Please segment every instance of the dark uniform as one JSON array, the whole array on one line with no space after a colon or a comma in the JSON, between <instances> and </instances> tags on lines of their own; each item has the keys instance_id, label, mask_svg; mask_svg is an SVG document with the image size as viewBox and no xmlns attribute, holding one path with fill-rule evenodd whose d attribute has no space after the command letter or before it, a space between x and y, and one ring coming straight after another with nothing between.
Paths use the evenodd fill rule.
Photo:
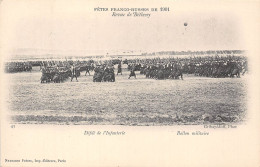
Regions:
<instances>
[{"instance_id":1,"label":"dark uniform","mask_svg":"<svg viewBox=\"0 0 260 167\"><path fill-rule=\"evenodd\" d=\"M136 69L133 67L130 72L129 78L128 78L129 80L131 76L134 76L136 79L136 75L134 70Z\"/></svg>"},{"instance_id":2,"label":"dark uniform","mask_svg":"<svg viewBox=\"0 0 260 167\"><path fill-rule=\"evenodd\" d=\"M118 76L118 73L121 73L122 76L122 68L121 64L118 64L118 69L117 74Z\"/></svg>"},{"instance_id":3,"label":"dark uniform","mask_svg":"<svg viewBox=\"0 0 260 167\"><path fill-rule=\"evenodd\" d=\"M86 65L86 70L85 77L87 73L90 75L89 67L87 66Z\"/></svg>"},{"instance_id":4,"label":"dark uniform","mask_svg":"<svg viewBox=\"0 0 260 167\"><path fill-rule=\"evenodd\" d=\"M75 76L77 82L78 82L77 77L77 70L75 66L73 66L72 71L71 82Z\"/></svg>"}]
</instances>

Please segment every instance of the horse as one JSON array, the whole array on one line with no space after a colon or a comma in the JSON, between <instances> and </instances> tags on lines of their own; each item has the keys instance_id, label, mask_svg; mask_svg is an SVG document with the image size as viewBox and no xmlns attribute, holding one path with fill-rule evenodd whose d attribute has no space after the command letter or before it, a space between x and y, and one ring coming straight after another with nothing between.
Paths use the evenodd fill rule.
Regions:
<instances>
[{"instance_id":1,"label":"horse","mask_svg":"<svg viewBox=\"0 0 260 167\"><path fill-rule=\"evenodd\" d=\"M236 75L237 78L240 78L240 72L238 68L234 68L233 70L232 68L232 71L230 75L231 79L232 78Z\"/></svg>"},{"instance_id":2,"label":"horse","mask_svg":"<svg viewBox=\"0 0 260 167\"><path fill-rule=\"evenodd\" d=\"M93 82L101 82L103 78L103 71L99 68L95 68L94 70L95 72L93 78Z\"/></svg>"},{"instance_id":3,"label":"horse","mask_svg":"<svg viewBox=\"0 0 260 167\"><path fill-rule=\"evenodd\" d=\"M183 77L182 70L180 69L175 69L177 70L173 70L171 73L170 77L173 79L179 79L180 76L183 81Z\"/></svg>"},{"instance_id":4,"label":"horse","mask_svg":"<svg viewBox=\"0 0 260 167\"><path fill-rule=\"evenodd\" d=\"M115 82L115 78L113 74L111 73L105 73L102 80L104 82Z\"/></svg>"},{"instance_id":5,"label":"horse","mask_svg":"<svg viewBox=\"0 0 260 167\"><path fill-rule=\"evenodd\" d=\"M161 79L165 79L163 70L159 69L161 70L158 70L156 75L156 79L163 80Z\"/></svg>"},{"instance_id":6,"label":"horse","mask_svg":"<svg viewBox=\"0 0 260 167\"><path fill-rule=\"evenodd\" d=\"M43 82L47 83L51 81L51 78L49 74L45 74L43 73L41 77L41 83L45 83Z\"/></svg>"}]
</instances>

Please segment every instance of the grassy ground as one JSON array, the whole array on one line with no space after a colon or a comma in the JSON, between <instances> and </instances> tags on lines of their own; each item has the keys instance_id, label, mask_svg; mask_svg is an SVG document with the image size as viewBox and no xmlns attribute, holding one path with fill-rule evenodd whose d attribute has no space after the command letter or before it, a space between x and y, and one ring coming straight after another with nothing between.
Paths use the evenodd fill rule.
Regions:
<instances>
[{"instance_id":1,"label":"grassy ground","mask_svg":"<svg viewBox=\"0 0 260 167\"><path fill-rule=\"evenodd\" d=\"M165 125L188 124L207 124L211 123L215 124L238 123L244 121L246 113L246 77L238 78L213 78L199 77L184 75L184 80L161 80L147 79L137 71L137 79L127 79L129 72L125 70L123 75L116 76L116 82L112 83L92 83L93 76L84 76L84 73L78 78L79 82L67 80L65 83L58 83L40 84L41 73L35 68L32 73L28 72L10 74L6 74L9 81L9 97L7 100L9 105L12 121L16 123L59 124L78 124L119 125Z\"/></svg>"}]
</instances>

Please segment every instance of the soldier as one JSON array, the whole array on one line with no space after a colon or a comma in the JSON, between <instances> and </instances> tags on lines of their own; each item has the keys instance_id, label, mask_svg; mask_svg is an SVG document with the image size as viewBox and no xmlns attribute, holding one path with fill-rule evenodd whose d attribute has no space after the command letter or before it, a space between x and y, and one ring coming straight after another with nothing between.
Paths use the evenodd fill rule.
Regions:
<instances>
[{"instance_id":1,"label":"soldier","mask_svg":"<svg viewBox=\"0 0 260 167\"><path fill-rule=\"evenodd\" d=\"M73 64L72 69L72 71L71 82L75 76L77 82L78 82L77 77L77 70L75 66Z\"/></svg>"},{"instance_id":2,"label":"soldier","mask_svg":"<svg viewBox=\"0 0 260 167\"><path fill-rule=\"evenodd\" d=\"M128 80L129 79L130 79L131 76L134 76L136 80L135 68L136 67L132 66Z\"/></svg>"},{"instance_id":3,"label":"soldier","mask_svg":"<svg viewBox=\"0 0 260 167\"><path fill-rule=\"evenodd\" d=\"M87 74L87 72L90 76L89 66L86 66L86 70L85 77Z\"/></svg>"},{"instance_id":4,"label":"soldier","mask_svg":"<svg viewBox=\"0 0 260 167\"><path fill-rule=\"evenodd\" d=\"M118 73L121 73L122 76L122 68L121 61L118 65L118 69L117 74L118 76Z\"/></svg>"}]
</instances>

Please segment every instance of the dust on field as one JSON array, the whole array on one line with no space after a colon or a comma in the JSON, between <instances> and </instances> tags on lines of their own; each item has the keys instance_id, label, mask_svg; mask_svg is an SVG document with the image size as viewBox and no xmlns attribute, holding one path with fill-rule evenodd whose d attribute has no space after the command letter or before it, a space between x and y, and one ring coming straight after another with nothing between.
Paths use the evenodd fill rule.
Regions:
<instances>
[{"instance_id":1,"label":"dust on field","mask_svg":"<svg viewBox=\"0 0 260 167\"><path fill-rule=\"evenodd\" d=\"M106 125L150 125L203 124L216 123L220 124L233 123L239 123L245 121L246 109L246 94L247 90L246 85L246 77L238 78L216 78L196 77L192 75L184 75L184 80L161 80L147 79L137 71L137 79L132 78L128 79L129 71L123 71L123 75L116 75L116 82L112 82L92 83L93 71L90 75L85 76L83 71L78 79L79 82L67 80L63 83L56 83L40 84L41 73L34 69L31 73L27 72L10 74L6 74L9 81L9 97L7 100L10 110L11 119L14 123L49 124L83 124Z\"/></svg>"}]
</instances>

